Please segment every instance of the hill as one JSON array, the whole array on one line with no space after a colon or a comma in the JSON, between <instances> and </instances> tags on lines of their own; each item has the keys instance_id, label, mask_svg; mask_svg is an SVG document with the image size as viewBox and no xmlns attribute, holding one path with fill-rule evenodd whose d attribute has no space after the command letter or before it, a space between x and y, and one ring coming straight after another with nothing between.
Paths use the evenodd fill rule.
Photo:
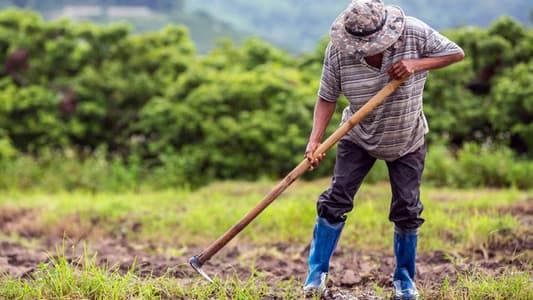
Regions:
<instances>
[{"instance_id":1,"label":"hill","mask_svg":"<svg viewBox=\"0 0 533 300\"><path fill-rule=\"evenodd\" d=\"M350 2L346 0L328 0L326 6L322 0L290 0L280 1L258 0L253 1L241 0L196 0L185 3L188 10L204 10L238 28L245 29L288 49L298 52L312 50L320 38L327 35L329 26L334 19ZM416 16L438 29L469 25L473 25L485 27L502 15L508 15L525 24L529 23L530 13L533 9L533 3L529 0L511 0L503 2L496 0L479 1L443 0L385 0L386 4L400 5L405 10L407 14Z\"/></svg>"},{"instance_id":2,"label":"hill","mask_svg":"<svg viewBox=\"0 0 533 300\"><path fill-rule=\"evenodd\" d=\"M102 24L121 22L130 23L134 33L157 31L170 24L181 24L186 25L199 53L207 53L221 38L226 38L238 43L248 35L236 29L227 22L215 17L204 10L184 11L185 0L52 0L0 0L0 9L15 7L29 9L39 12L44 18L50 20L62 18L68 18L77 21L90 21Z\"/></svg>"}]
</instances>

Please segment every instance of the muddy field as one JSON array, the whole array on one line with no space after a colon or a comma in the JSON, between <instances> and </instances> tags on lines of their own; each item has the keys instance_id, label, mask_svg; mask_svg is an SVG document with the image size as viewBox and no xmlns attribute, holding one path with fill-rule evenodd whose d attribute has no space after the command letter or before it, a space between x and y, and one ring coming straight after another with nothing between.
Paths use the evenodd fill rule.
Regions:
<instances>
[{"instance_id":1,"label":"muddy field","mask_svg":"<svg viewBox=\"0 0 533 300\"><path fill-rule=\"evenodd\" d=\"M101 238L101 233L93 228L89 231L80 230L74 219L54 229L55 236L37 229L31 221L37 212L18 209L4 209L0 217L0 229L4 234L16 233L24 238L21 242L5 241L0 242L0 273L18 278L31 278L40 263L48 263L57 253L58 246L64 248L66 257L76 264L86 245L90 254L97 253L97 263L126 272L135 264L137 273L142 276L170 276L176 278L184 285L199 283L199 277L187 263L188 258L200 252L201 248L196 246L184 249L177 255L157 254L164 245L144 244L133 243L121 236ZM446 277L453 283L459 274L473 271L482 272L496 276L512 267L533 273L531 266L533 259L533 201L528 201L505 210L517 216L522 222L518 232L501 232L494 235L481 249L470 249L461 253L449 253L437 252L420 254L417 260L418 284L426 291L436 291ZM305 278L308 245L286 244L272 244L268 246L259 246L251 244L233 243L215 256L204 268L209 274L223 278L237 276L245 281L249 276L252 264L273 288L279 281L292 279L302 283ZM394 264L392 252L366 252L340 247L333 258L329 293L326 299L381 299L374 295L374 285L378 286L386 291L391 291L390 275L393 271ZM265 298L272 299L280 299L281 291L272 290L272 295ZM62 239L60 232L69 232L69 238ZM129 230L135 230L135 224L131 224ZM25 241L33 239L33 244Z\"/></svg>"}]
</instances>

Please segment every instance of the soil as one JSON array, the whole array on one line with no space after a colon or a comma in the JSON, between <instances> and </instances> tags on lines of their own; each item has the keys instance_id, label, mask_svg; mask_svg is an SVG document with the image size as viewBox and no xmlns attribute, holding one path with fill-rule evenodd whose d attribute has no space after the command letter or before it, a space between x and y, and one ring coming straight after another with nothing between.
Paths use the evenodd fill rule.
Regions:
<instances>
[{"instance_id":1,"label":"soil","mask_svg":"<svg viewBox=\"0 0 533 300\"><path fill-rule=\"evenodd\" d=\"M188 264L188 258L201 252L200 246L184 249L177 254L157 254L164 245L140 244L129 241L123 237L96 239L91 238L85 239L86 245L80 242L78 237L66 243L62 237L40 237L38 245L23 241L19 242L5 241L0 242L0 275L7 275L17 278L31 278L41 263L50 263L57 255L57 248L67 249L64 254L71 262L77 263L84 250L91 254L96 253L97 263L127 273L134 265L137 274L148 277L170 276L176 278L184 285L201 282L198 275ZM453 283L459 275L466 272L477 271L496 276L512 266L519 270L524 270L533 273L530 263L533 259L533 199L503 210L518 216L522 224L518 232L501 232L496 235L481 249L471 249L465 253L449 253L439 252L419 254L417 258L417 285L426 291L437 291L445 279ZM251 265L264 278L273 290L265 299L281 299L282 291L276 291L274 287L278 282L291 279L302 283L306 274L307 245L278 243L265 246L231 243L204 265L204 270L209 274L224 278L237 276L244 281L250 277ZM341 247L336 250L331 263L331 269L327 299L382 299L374 294L376 285L388 293L392 291L391 280L394 264L392 252L368 252ZM3 208L0 214L0 232L9 233L16 233L23 238L34 239L43 233L37 229L28 220L35 218L36 212L27 209Z\"/></svg>"}]
</instances>

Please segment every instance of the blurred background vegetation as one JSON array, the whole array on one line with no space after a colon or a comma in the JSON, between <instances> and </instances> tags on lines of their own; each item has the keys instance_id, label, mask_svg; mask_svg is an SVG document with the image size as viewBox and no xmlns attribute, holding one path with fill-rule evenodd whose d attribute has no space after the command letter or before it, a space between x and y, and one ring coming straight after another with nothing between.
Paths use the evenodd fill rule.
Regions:
<instances>
[{"instance_id":1,"label":"blurred background vegetation","mask_svg":"<svg viewBox=\"0 0 533 300\"><path fill-rule=\"evenodd\" d=\"M148 1L138 0L48 1L16 0L0 2L0 58L3 63L0 87L0 189L17 189L115 191L204 185L215 180L277 178L283 176L301 160L310 129L329 24L347 1L336 1L325 6L317 1L251 2L232 0L222 1ZM437 1L427 4L420 1L394 1L403 5L409 14L427 16L436 28L457 27L443 32L464 47L467 57L465 62L431 73L425 95L425 108L430 124L429 149L425 181L439 186L466 187L479 186L533 188L533 31L529 25L528 15L533 5L526 1L501 3L494 1L472 4ZM306 178L330 176L334 154L321 167ZM369 177L371 181L386 180L386 168L380 163ZM338 113L328 131L333 132L338 121ZM504 11L511 15L497 18ZM341 100L339 110L348 102Z\"/></svg>"},{"instance_id":2,"label":"blurred background vegetation","mask_svg":"<svg viewBox=\"0 0 533 300\"><path fill-rule=\"evenodd\" d=\"M0 0L0 8L15 7L36 10L48 20L67 17L77 20L89 20L102 24L119 21L124 21L132 24L132 32L137 33L158 30L167 24L182 24L189 28L190 35L200 53L207 53L216 43L221 36L238 43L251 36L257 36L285 50L298 54L315 50L318 41L327 35L331 21L349 4L348 0L329 0L325 6L322 0L290 0L280 1L258 0L253 1L241 0L67 0ZM510 16L524 24L530 24L533 12L533 6L529 0L509 0L504 2L496 0L478 1L446 0L387 0L387 4L400 5L407 14L417 16L438 30L462 26L487 26L503 15Z\"/></svg>"}]
</instances>

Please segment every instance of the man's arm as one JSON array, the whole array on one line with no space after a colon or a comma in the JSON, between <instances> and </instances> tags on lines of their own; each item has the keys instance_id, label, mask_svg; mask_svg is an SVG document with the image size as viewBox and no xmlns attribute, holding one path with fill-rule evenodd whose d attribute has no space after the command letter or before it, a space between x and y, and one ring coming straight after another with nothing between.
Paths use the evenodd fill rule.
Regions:
<instances>
[{"instance_id":1,"label":"man's arm","mask_svg":"<svg viewBox=\"0 0 533 300\"><path fill-rule=\"evenodd\" d=\"M451 64L455 63L464 59L464 52L459 53L450 55L435 57L429 57L417 59L408 59L397 62L388 70L389 75L394 79L399 79L407 77L417 72L423 71L427 71L445 67Z\"/></svg>"},{"instance_id":2,"label":"man's arm","mask_svg":"<svg viewBox=\"0 0 533 300\"><path fill-rule=\"evenodd\" d=\"M335 111L336 106L336 102L331 102L318 97L317 101L315 105L314 113L313 126L312 131L310 135L308 144L305 152L305 156L311 163L313 168L315 168L323 158L326 155L324 154L320 157L314 157L314 153L317 149L321 143L324 133Z\"/></svg>"}]
</instances>

